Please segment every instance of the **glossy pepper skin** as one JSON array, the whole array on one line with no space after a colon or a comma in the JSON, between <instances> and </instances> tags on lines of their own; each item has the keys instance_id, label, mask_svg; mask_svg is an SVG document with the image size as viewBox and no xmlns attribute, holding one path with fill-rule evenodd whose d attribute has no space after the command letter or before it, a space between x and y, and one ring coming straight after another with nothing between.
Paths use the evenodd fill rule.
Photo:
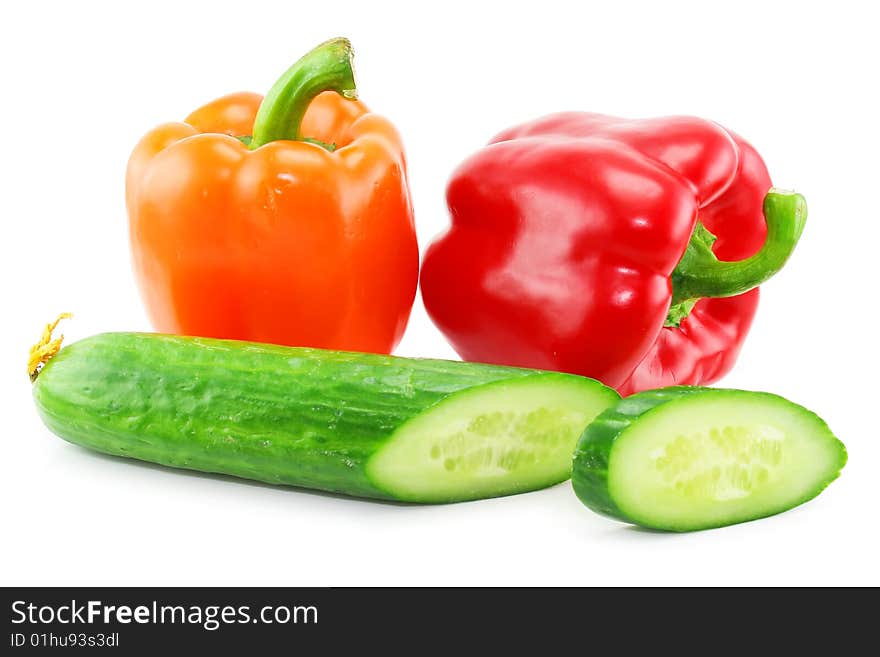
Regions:
<instances>
[{"instance_id":1,"label":"glossy pepper skin","mask_svg":"<svg viewBox=\"0 0 880 657\"><path fill-rule=\"evenodd\" d=\"M782 267L800 235L807 214L800 195L773 190L767 170L758 153L741 138L714 123L691 117L630 120L589 113L555 114L503 132L456 169L446 190L452 226L429 246L423 261L420 286L428 313L463 359L564 371L596 378L626 394L672 384L702 385L716 380L731 369L756 312L759 294L757 286Z\"/></svg>"},{"instance_id":2,"label":"glossy pepper skin","mask_svg":"<svg viewBox=\"0 0 880 657\"><path fill-rule=\"evenodd\" d=\"M291 67L264 99L253 93L234 93L199 108L180 123L165 124L148 133L135 148L128 165L126 186L134 269L152 323L161 332L370 352L390 352L399 341L407 323L418 280L418 252L403 149L399 135L391 123L355 100L350 44L342 38L321 45Z\"/></svg>"}]
</instances>

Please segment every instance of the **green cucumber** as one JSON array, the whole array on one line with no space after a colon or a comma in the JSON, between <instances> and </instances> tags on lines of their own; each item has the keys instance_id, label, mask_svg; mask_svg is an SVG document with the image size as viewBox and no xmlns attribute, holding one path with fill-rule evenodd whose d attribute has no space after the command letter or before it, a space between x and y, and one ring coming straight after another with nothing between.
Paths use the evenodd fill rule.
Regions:
<instances>
[{"instance_id":1,"label":"green cucumber","mask_svg":"<svg viewBox=\"0 0 880 657\"><path fill-rule=\"evenodd\" d=\"M844 446L817 415L781 397L767 393L693 387L674 387L635 394L604 411L589 425L576 446L571 480L576 494L585 505L598 512L620 520L655 529L685 531L714 528L757 519L785 511L816 497L830 482L837 478L848 457Z\"/></svg>"},{"instance_id":2,"label":"green cucumber","mask_svg":"<svg viewBox=\"0 0 880 657\"><path fill-rule=\"evenodd\" d=\"M172 466L366 497L416 502L450 502L511 494L542 488L568 479L572 452L579 435L596 414L619 399L617 393L596 381L572 375L479 364L329 351L157 334L118 333L97 335L62 348L35 376L33 392L38 410L49 429L68 441L106 453Z\"/></svg>"}]
</instances>

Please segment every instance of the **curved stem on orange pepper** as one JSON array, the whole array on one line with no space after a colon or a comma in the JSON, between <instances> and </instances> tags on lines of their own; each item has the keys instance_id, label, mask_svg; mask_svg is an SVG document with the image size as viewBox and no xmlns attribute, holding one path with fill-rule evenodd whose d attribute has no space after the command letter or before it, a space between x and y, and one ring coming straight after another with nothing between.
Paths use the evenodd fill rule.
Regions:
<instances>
[{"instance_id":1,"label":"curved stem on orange pepper","mask_svg":"<svg viewBox=\"0 0 880 657\"><path fill-rule=\"evenodd\" d=\"M348 39L337 38L325 42L306 54L284 73L268 92L258 110L249 147L255 149L271 141L284 140L303 140L300 130L302 120L313 98L324 91L334 91L346 98L357 99L352 62L352 48Z\"/></svg>"}]
</instances>

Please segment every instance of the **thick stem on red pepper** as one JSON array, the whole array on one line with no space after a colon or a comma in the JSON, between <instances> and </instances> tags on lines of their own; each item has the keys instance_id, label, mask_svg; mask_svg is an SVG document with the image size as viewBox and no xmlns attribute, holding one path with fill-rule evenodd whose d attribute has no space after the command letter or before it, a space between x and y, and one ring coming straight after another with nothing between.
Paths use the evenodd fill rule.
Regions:
<instances>
[{"instance_id":1,"label":"thick stem on red pepper","mask_svg":"<svg viewBox=\"0 0 880 657\"><path fill-rule=\"evenodd\" d=\"M357 99L352 62L352 48L347 38L336 38L319 45L299 60L274 84L261 103L254 124L253 135L249 141L243 140L253 150L271 141L288 140L315 141L303 138L300 131L302 120L311 101L319 94L325 91L334 91L346 98Z\"/></svg>"},{"instance_id":2,"label":"thick stem on red pepper","mask_svg":"<svg viewBox=\"0 0 880 657\"><path fill-rule=\"evenodd\" d=\"M672 275L673 298L666 325L678 326L700 298L713 297L728 297L742 294L762 284L781 269L793 251L803 230L807 215L806 200L799 194L783 190L771 189L765 197L763 207L767 228L766 240L761 250L749 258L734 262L720 261L711 250L715 238L701 223L697 224L684 255Z\"/></svg>"}]
</instances>

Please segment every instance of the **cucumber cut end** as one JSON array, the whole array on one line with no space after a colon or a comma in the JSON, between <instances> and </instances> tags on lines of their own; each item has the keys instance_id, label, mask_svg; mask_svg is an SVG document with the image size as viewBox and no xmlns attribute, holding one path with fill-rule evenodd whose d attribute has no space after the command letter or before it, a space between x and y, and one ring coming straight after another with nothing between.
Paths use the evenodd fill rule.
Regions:
<instances>
[{"instance_id":1,"label":"cucumber cut end","mask_svg":"<svg viewBox=\"0 0 880 657\"><path fill-rule=\"evenodd\" d=\"M812 499L837 477L846 461L846 450L818 415L772 394L716 390L658 406L620 433L609 456L608 493L625 518L647 527L676 531L686 531L724 526L777 514Z\"/></svg>"},{"instance_id":2,"label":"cucumber cut end","mask_svg":"<svg viewBox=\"0 0 880 657\"><path fill-rule=\"evenodd\" d=\"M461 501L506 495L540 489L566 480L570 475L572 451L583 430L596 415L619 399L617 393L596 381L563 374L541 374L486 384L455 393L400 427L388 442L367 464L367 474L374 485L402 501L430 503Z\"/></svg>"}]
</instances>

